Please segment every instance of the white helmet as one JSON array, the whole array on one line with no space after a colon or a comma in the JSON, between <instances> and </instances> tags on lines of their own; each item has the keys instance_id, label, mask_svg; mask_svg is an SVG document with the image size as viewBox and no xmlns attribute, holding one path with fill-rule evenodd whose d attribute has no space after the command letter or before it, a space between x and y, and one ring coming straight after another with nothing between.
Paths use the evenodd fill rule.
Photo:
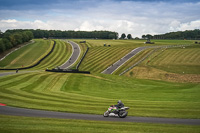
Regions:
<instances>
[{"instance_id":1,"label":"white helmet","mask_svg":"<svg viewBox=\"0 0 200 133\"><path fill-rule=\"evenodd\" d=\"M118 104L122 103L122 101L120 100L118 100Z\"/></svg>"}]
</instances>

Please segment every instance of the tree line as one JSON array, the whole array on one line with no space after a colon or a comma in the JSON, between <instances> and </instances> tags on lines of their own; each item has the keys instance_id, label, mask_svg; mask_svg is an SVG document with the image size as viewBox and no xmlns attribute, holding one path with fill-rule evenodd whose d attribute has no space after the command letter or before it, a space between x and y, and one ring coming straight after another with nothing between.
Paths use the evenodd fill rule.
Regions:
<instances>
[{"instance_id":1,"label":"tree line","mask_svg":"<svg viewBox=\"0 0 200 133\"><path fill-rule=\"evenodd\" d=\"M38 29L36 30L30 29L27 31L31 31L33 34L34 38L65 38L72 39L70 38L85 39L116 39L118 38L118 34L117 32L105 31L75 31L71 30L67 31L55 30L42 30ZM12 33L13 32L21 32L25 30L21 29L17 29L15 30L8 30L4 33L8 32Z\"/></svg>"},{"instance_id":2,"label":"tree line","mask_svg":"<svg viewBox=\"0 0 200 133\"><path fill-rule=\"evenodd\" d=\"M127 35L127 37L125 33L122 33L121 37L118 39L133 39L132 35L130 34Z\"/></svg>"},{"instance_id":3,"label":"tree line","mask_svg":"<svg viewBox=\"0 0 200 133\"><path fill-rule=\"evenodd\" d=\"M122 34L120 38L118 37L118 33L117 32L107 31L75 31L71 30L67 31L55 30L44 30L36 29L38 30L30 29L15 29L13 30L8 30L5 32L4 33L0 31L0 52L2 52L15 46L22 43L27 42L33 38L69 38L90 39L133 39L131 34L126 35L125 33ZM192 39L196 40L200 39L200 30L198 29L194 29L196 30L190 30L174 32L166 33L167 34L153 35L148 34L146 35L142 35L142 39ZM136 37L135 39L140 39Z\"/></svg>"},{"instance_id":4,"label":"tree line","mask_svg":"<svg viewBox=\"0 0 200 133\"><path fill-rule=\"evenodd\" d=\"M117 32L105 31L70 31L52 30L44 30L36 29L38 30L30 29L25 29L27 30L21 29L16 29L12 30L8 30L4 33L0 32L0 52L2 52L15 46L22 43L27 42L34 38L71 38L90 39L116 39L118 38L118 34Z\"/></svg>"},{"instance_id":5,"label":"tree line","mask_svg":"<svg viewBox=\"0 0 200 133\"><path fill-rule=\"evenodd\" d=\"M30 31L18 31L16 32L8 32L2 33L1 31L0 37L1 35L0 42L0 53L5 51L6 50L14 47L20 44L30 41L32 38L33 40L33 33Z\"/></svg>"},{"instance_id":6,"label":"tree line","mask_svg":"<svg viewBox=\"0 0 200 133\"><path fill-rule=\"evenodd\" d=\"M148 34L146 35L142 35L142 38L145 39L149 38L150 39L179 39L184 40L182 39L193 40L200 40L200 30L198 29L194 29L196 30L191 30L181 31L173 32L157 35L152 35Z\"/></svg>"}]
</instances>

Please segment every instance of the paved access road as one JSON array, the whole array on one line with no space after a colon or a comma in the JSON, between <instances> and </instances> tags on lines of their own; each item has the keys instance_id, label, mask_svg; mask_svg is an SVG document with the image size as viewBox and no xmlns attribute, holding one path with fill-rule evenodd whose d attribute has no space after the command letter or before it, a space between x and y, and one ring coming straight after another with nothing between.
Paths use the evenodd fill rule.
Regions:
<instances>
[{"instance_id":1,"label":"paved access road","mask_svg":"<svg viewBox=\"0 0 200 133\"><path fill-rule=\"evenodd\" d=\"M71 66L76 62L80 55L81 50L80 49L79 45L77 43L70 41L67 42L70 43L72 47L72 54L68 61L61 65L60 68L63 69L67 69Z\"/></svg>"},{"instance_id":2,"label":"paved access road","mask_svg":"<svg viewBox=\"0 0 200 133\"><path fill-rule=\"evenodd\" d=\"M133 117L127 116L126 118L112 117L103 117L103 115L98 115L84 114L67 113L59 112L49 111L30 109L18 108L14 107L4 106L0 106L0 114L7 115L19 116L36 117L56 118L63 119L77 119L88 120L103 121L107 121L126 122L132 122L149 123L172 124L176 124L195 125L200 125L200 119L181 119L165 118L161 118L143 117ZM103 112L101 113L103 114Z\"/></svg>"}]
</instances>

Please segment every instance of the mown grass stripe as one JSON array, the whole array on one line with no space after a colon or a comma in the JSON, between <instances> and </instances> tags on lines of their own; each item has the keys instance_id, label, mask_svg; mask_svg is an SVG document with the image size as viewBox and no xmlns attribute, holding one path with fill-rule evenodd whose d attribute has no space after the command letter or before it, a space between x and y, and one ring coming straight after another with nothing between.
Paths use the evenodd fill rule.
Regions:
<instances>
[{"instance_id":1,"label":"mown grass stripe","mask_svg":"<svg viewBox=\"0 0 200 133\"><path fill-rule=\"evenodd\" d=\"M28 66L32 66L36 62L43 57L44 53L48 52L48 48L50 48L49 41L38 39L34 41L36 42L35 43L25 46L9 55L8 58L5 59L5 61L1 62L2 66L3 64L6 65L3 62L7 62L11 65L3 66L6 68L10 67L11 68L19 68L19 69L23 67L23 68Z\"/></svg>"},{"instance_id":2,"label":"mown grass stripe","mask_svg":"<svg viewBox=\"0 0 200 133\"><path fill-rule=\"evenodd\" d=\"M12 82L14 79L19 78L24 75L22 74L15 74L13 75L5 76L1 77L0 84L1 85L6 83L7 82Z\"/></svg>"},{"instance_id":3,"label":"mown grass stripe","mask_svg":"<svg viewBox=\"0 0 200 133\"><path fill-rule=\"evenodd\" d=\"M90 61L89 61L85 64L84 65L81 69L84 70L88 70L92 72L97 72L97 73L102 71L109 66L119 59L123 57L125 55L131 50L129 49L117 47L116 48L110 49L103 55L104 54L100 54L103 56L100 57L96 56ZM118 56L116 59L116 55L119 55L121 56Z\"/></svg>"},{"instance_id":4,"label":"mown grass stripe","mask_svg":"<svg viewBox=\"0 0 200 133\"><path fill-rule=\"evenodd\" d=\"M98 62L103 59L110 55L110 52L113 50L110 49L105 52L104 50L100 55L102 55L100 57L97 55L94 56L93 59L92 59L86 63L89 65L85 65L85 67L86 69L91 67L92 65L93 67L93 63L94 65L97 61ZM91 64L91 62L92 62L92 63ZM83 68L84 70L84 67Z\"/></svg>"},{"instance_id":5,"label":"mown grass stripe","mask_svg":"<svg viewBox=\"0 0 200 133\"><path fill-rule=\"evenodd\" d=\"M6 88L10 88L8 87L13 86L11 87L16 86L19 84L21 84L22 81L26 81L32 78L36 75L38 74L32 74L30 75L29 75L19 80L13 81L13 80L10 82L6 84L0 86L0 89Z\"/></svg>"},{"instance_id":6,"label":"mown grass stripe","mask_svg":"<svg viewBox=\"0 0 200 133\"><path fill-rule=\"evenodd\" d=\"M69 99L64 96L63 97L61 96L56 97L52 95L47 94L49 95L46 95L45 91L44 93L39 93L34 91L38 90L36 91L40 91L43 92L43 89L39 89L37 90L37 88L35 88L35 85L31 84L30 83L31 88L33 86L35 89L33 90L29 87L28 87L27 86L23 88L30 88L28 91L25 91L31 93L29 94L22 91L18 92L20 93L15 93L15 91L13 89L9 91L8 89L7 92L9 94L20 96L25 97L31 98L34 99L38 98L36 99L41 99L40 97L44 97L46 98L46 96L49 96L50 98L51 99L42 99L44 100L51 100L53 98L54 101L60 101L55 99L55 98L60 99L62 98L62 102L64 98L65 99ZM49 84L50 86L52 80L55 80L53 79L59 75L55 76L54 76L55 77L51 79L50 83L46 86L44 87L49 87ZM38 84L37 83L38 80L34 82L34 84ZM81 100L80 102L86 101L82 99ZM74 100L72 99L73 100L69 102L71 102ZM40 86L36 86L39 87L40 88ZM25 90L22 88L21 88L21 89ZM54 75L50 75L52 76ZM41 78L43 78L42 76Z\"/></svg>"},{"instance_id":7,"label":"mown grass stripe","mask_svg":"<svg viewBox=\"0 0 200 133\"><path fill-rule=\"evenodd\" d=\"M47 62L41 66L39 67L41 68L45 68L43 67L47 66L56 60L57 56L54 56L55 54L60 52L61 50L60 45L56 45L56 46L52 54L52 56L49 56L47 60L49 62Z\"/></svg>"},{"instance_id":8,"label":"mown grass stripe","mask_svg":"<svg viewBox=\"0 0 200 133\"><path fill-rule=\"evenodd\" d=\"M54 68L64 63L69 57L71 49L69 46L70 45L62 41L58 40L56 40L57 44L54 51L51 56L47 57L47 59L42 62L41 65L34 69L43 69L50 68L48 69Z\"/></svg>"}]
</instances>

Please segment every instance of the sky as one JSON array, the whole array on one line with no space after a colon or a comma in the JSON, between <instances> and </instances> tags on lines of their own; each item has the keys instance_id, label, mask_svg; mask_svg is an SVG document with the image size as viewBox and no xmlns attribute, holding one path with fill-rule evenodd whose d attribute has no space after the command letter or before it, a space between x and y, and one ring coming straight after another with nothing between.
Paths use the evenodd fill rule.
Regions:
<instances>
[{"instance_id":1,"label":"sky","mask_svg":"<svg viewBox=\"0 0 200 133\"><path fill-rule=\"evenodd\" d=\"M200 0L0 0L0 30L4 32L8 29L34 29L57 30L93 31L94 30L105 30L118 32L120 36L123 33L132 35L132 37L140 37L145 34L163 34L168 32L189 30L200 29Z\"/></svg>"}]
</instances>

